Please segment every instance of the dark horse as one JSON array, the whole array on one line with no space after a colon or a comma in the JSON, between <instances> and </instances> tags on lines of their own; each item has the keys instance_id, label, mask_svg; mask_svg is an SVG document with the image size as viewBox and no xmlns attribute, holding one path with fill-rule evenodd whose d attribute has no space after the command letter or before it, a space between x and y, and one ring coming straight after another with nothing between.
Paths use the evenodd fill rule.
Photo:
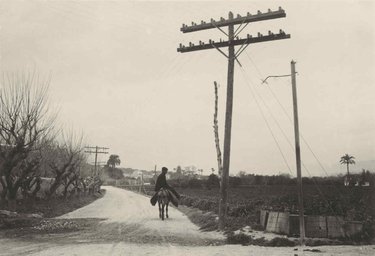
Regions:
<instances>
[{"instance_id":1,"label":"dark horse","mask_svg":"<svg viewBox=\"0 0 375 256\"><path fill-rule=\"evenodd\" d=\"M166 218L169 218L168 214L169 196L170 196L169 193L171 193L167 190L169 189L161 188L158 193L157 195L159 210L159 219L160 217L163 221L164 219L164 210L165 208Z\"/></svg>"}]
</instances>

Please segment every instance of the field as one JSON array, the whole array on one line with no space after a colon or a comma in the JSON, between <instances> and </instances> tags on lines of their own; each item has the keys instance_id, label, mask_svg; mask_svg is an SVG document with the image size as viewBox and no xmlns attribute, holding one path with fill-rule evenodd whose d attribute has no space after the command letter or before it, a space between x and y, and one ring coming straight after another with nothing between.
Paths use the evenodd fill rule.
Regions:
<instances>
[{"instance_id":1,"label":"field","mask_svg":"<svg viewBox=\"0 0 375 256\"><path fill-rule=\"evenodd\" d=\"M296 186L280 185L274 185L270 186L250 186L246 187L230 188L228 192L228 216L230 220L228 226L229 230L249 225L258 229L259 209L264 209L278 211L287 211L291 213L298 213L298 199ZM342 216L348 220L354 220L372 223L375 215L374 188L366 187L347 187L336 185L326 185L317 187L313 185L306 185L304 188L304 206L306 215L337 215ZM218 205L220 192L218 188L207 189L205 188L177 188L175 189L182 194L181 204L191 207L195 207L204 211L212 211L218 214Z\"/></svg>"}]
</instances>

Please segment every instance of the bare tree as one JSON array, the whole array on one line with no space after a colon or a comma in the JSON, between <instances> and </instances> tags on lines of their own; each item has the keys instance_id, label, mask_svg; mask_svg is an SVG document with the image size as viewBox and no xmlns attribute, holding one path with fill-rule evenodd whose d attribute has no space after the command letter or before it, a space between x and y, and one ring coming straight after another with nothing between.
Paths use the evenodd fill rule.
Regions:
<instances>
[{"instance_id":1,"label":"bare tree","mask_svg":"<svg viewBox=\"0 0 375 256\"><path fill-rule=\"evenodd\" d=\"M80 178L79 169L80 165L85 161L85 157L83 151L82 140L82 136L78 139L72 132L69 137L62 136L61 142L57 142L51 143L50 147L45 149L43 154L54 180L49 190L48 195L50 197L54 195L59 187L62 186L64 187L63 195L67 196L68 190L71 185L78 179Z\"/></svg>"},{"instance_id":2,"label":"bare tree","mask_svg":"<svg viewBox=\"0 0 375 256\"><path fill-rule=\"evenodd\" d=\"M22 172L27 175L25 178L19 179L22 180L21 186L20 186L23 197L30 205L34 204L36 196L38 192L41 188L41 184L42 180L41 179L40 174L41 155L39 150L36 152L31 154L29 158L30 159L25 160L23 164L24 171Z\"/></svg>"},{"instance_id":3,"label":"bare tree","mask_svg":"<svg viewBox=\"0 0 375 256\"><path fill-rule=\"evenodd\" d=\"M30 158L31 153L39 150L40 141L44 138L50 135L53 128L56 115L51 114L48 103L48 89L49 81L40 81L38 77L34 74L19 74L3 75L1 80L0 95L0 178L3 189L3 197L7 199L9 208L14 210L17 193L24 181L34 173L32 166L36 164Z\"/></svg>"}]
</instances>

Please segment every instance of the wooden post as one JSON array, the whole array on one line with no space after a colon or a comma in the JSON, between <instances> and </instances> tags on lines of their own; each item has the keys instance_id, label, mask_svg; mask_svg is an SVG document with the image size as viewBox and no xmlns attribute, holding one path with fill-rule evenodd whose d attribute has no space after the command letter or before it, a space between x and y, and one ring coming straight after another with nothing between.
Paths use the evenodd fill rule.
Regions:
<instances>
[{"instance_id":1,"label":"wooden post","mask_svg":"<svg viewBox=\"0 0 375 256\"><path fill-rule=\"evenodd\" d=\"M293 95L293 100L294 120L295 142L296 161L297 173L298 200L299 202L299 212L300 234L300 242L302 246L304 244L305 236L304 214L303 197L302 183L301 172L301 166L300 145L299 134L298 111L297 99L296 78L295 63L292 59L291 64L292 89Z\"/></svg>"},{"instance_id":2,"label":"wooden post","mask_svg":"<svg viewBox=\"0 0 375 256\"><path fill-rule=\"evenodd\" d=\"M218 168L218 176L221 177L222 175L222 156L220 148L219 133L218 122L217 118L218 114L218 87L216 81L214 82L215 92L215 99L214 118L214 126L215 143L217 156ZM201 177L202 175L202 173L203 169L201 172Z\"/></svg>"},{"instance_id":3,"label":"wooden post","mask_svg":"<svg viewBox=\"0 0 375 256\"><path fill-rule=\"evenodd\" d=\"M219 229L223 230L225 226L227 204L228 190L227 192L229 175L230 159L231 135L232 118L233 102L233 93L234 71L235 51L233 43L234 37L234 25L232 24L228 26L228 40L229 44L228 49L228 65L227 88L226 113L225 126L224 144L223 161L223 171L222 173L220 190L221 196L219 210ZM233 13L229 11L229 21L233 19Z\"/></svg>"}]
</instances>

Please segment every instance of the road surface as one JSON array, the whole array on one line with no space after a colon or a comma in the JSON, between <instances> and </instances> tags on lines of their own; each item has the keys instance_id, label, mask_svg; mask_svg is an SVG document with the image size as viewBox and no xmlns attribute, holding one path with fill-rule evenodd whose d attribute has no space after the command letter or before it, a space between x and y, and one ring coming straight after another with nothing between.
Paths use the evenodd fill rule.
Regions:
<instances>
[{"instance_id":1,"label":"road surface","mask_svg":"<svg viewBox=\"0 0 375 256\"><path fill-rule=\"evenodd\" d=\"M278 248L252 246L224 245L224 236L217 232L201 232L198 227L191 223L186 216L176 209L169 207L169 219L162 221L158 218L158 208L151 206L147 197L128 191L112 187L103 187L107 190L105 196L82 208L57 218L59 220L78 223L83 226L79 231L50 234L42 234L34 233L22 238L8 238L0 239L0 255L39 255L43 256L52 255L87 255L91 256L114 255L151 255L155 256L168 255L218 255L247 255L293 255L375 255L375 246L365 246L361 247L347 246L333 247L325 246L316 248L322 251L318 253L303 251L308 248L292 248L288 247Z\"/></svg>"}]
</instances>

